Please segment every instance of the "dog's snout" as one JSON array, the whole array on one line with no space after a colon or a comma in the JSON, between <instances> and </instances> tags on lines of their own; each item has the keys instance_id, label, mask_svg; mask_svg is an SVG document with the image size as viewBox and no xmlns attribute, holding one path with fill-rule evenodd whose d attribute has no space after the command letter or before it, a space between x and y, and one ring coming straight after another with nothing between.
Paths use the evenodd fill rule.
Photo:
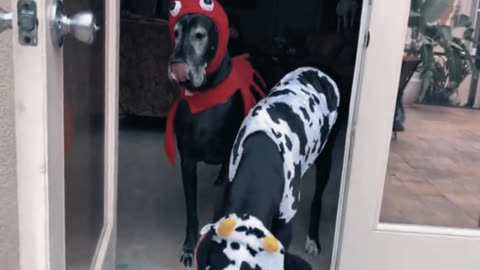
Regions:
<instances>
[{"instance_id":1,"label":"dog's snout","mask_svg":"<svg viewBox=\"0 0 480 270\"><path fill-rule=\"evenodd\" d=\"M185 82L191 79L189 77L190 70L188 64L179 62L181 63L171 63L170 66L171 66L170 69L171 74L170 75L172 79L178 82Z\"/></svg>"}]
</instances>

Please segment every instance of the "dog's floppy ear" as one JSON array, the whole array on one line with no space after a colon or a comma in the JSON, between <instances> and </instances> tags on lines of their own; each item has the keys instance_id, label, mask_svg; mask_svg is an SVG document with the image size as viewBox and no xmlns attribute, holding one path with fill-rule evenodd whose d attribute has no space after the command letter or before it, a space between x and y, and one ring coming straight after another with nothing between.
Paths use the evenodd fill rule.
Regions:
<instances>
[{"instance_id":1,"label":"dog's floppy ear","mask_svg":"<svg viewBox=\"0 0 480 270\"><path fill-rule=\"evenodd\" d=\"M208 231L208 232L200 236L197 246L195 250L194 259L194 270L205 270L208 264L208 260L212 245L212 238L214 234L214 232L213 228L209 230Z\"/></svg>"}]
</instances>

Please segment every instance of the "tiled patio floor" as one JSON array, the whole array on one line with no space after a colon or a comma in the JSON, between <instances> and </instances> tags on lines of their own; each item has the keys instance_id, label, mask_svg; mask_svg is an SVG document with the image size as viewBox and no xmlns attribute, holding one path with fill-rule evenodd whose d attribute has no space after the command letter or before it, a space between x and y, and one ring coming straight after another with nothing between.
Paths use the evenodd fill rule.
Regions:
<instances>
[{"instance_id":1,"label":"tiled patio floor","mask_svg":"<svg viewBox=\"0 0 480 270\"><path fill-rule=\"evenodd\" d=\"M406 131L398 134L397 141L392 139L381 214L381 221L386 222L478 228L480 213L480 110L417 105L406 109Z\"/></svg>"}]
</instances>

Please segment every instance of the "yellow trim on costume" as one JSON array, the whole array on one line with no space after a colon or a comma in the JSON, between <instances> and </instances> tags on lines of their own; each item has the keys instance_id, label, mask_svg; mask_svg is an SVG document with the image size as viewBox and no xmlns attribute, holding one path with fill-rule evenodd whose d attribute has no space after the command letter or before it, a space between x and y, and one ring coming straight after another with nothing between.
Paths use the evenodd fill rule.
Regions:
<instances>
[{"instance_id":1,"label":"yellow trim on costume","mask_svg":"<svg viewBox=\"0 0 480 270\"><path fill-rule=\"evenodd\" d=\"M272 254L278 252L280 245L277 239L273 237L269 236L268 236L263 239L263 245L266 251Z\"/></svg>"},{"instance_id":2,"label":"yellow trim on costume","mask_svg":"<svg viewBox=\"0 0 480 270\"><path fill-rule=\"evenodd\" d=\"M232 219L226 219L222 221L217 230L217 233L221 236L225 238L229 237L233 232L235 228L236 224L236 221Z\"/></svg>"}]
</instances>

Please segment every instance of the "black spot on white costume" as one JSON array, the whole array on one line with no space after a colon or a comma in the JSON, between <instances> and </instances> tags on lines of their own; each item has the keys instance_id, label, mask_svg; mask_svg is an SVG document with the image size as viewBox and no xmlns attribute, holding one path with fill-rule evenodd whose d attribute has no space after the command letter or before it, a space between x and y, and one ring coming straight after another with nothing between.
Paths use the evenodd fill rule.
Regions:
<instances>
[{"instance_id":1,"label":"black spot on white costume","mask_svg":"<svg viewBox=\"0 0 480 270\"><path fill-rule=\"evenodd\" d=\"M269 95L252 108L243 122L234 144L231 155L229 170L229 180L233 181L243 153L243 145L249 135L258 132L264 132L277 146L279 151L282 155L285 181L283 197L279 211L279 218L289 222L294 216L297 210L300 198L300 180L303 175L312 164L321 152L328 138L330 132L337 119L337 111L340 100L338 87L332 79L318 69L307 67L302 67L286 75L272 90Z\"/></svg>"}]
</instances>

